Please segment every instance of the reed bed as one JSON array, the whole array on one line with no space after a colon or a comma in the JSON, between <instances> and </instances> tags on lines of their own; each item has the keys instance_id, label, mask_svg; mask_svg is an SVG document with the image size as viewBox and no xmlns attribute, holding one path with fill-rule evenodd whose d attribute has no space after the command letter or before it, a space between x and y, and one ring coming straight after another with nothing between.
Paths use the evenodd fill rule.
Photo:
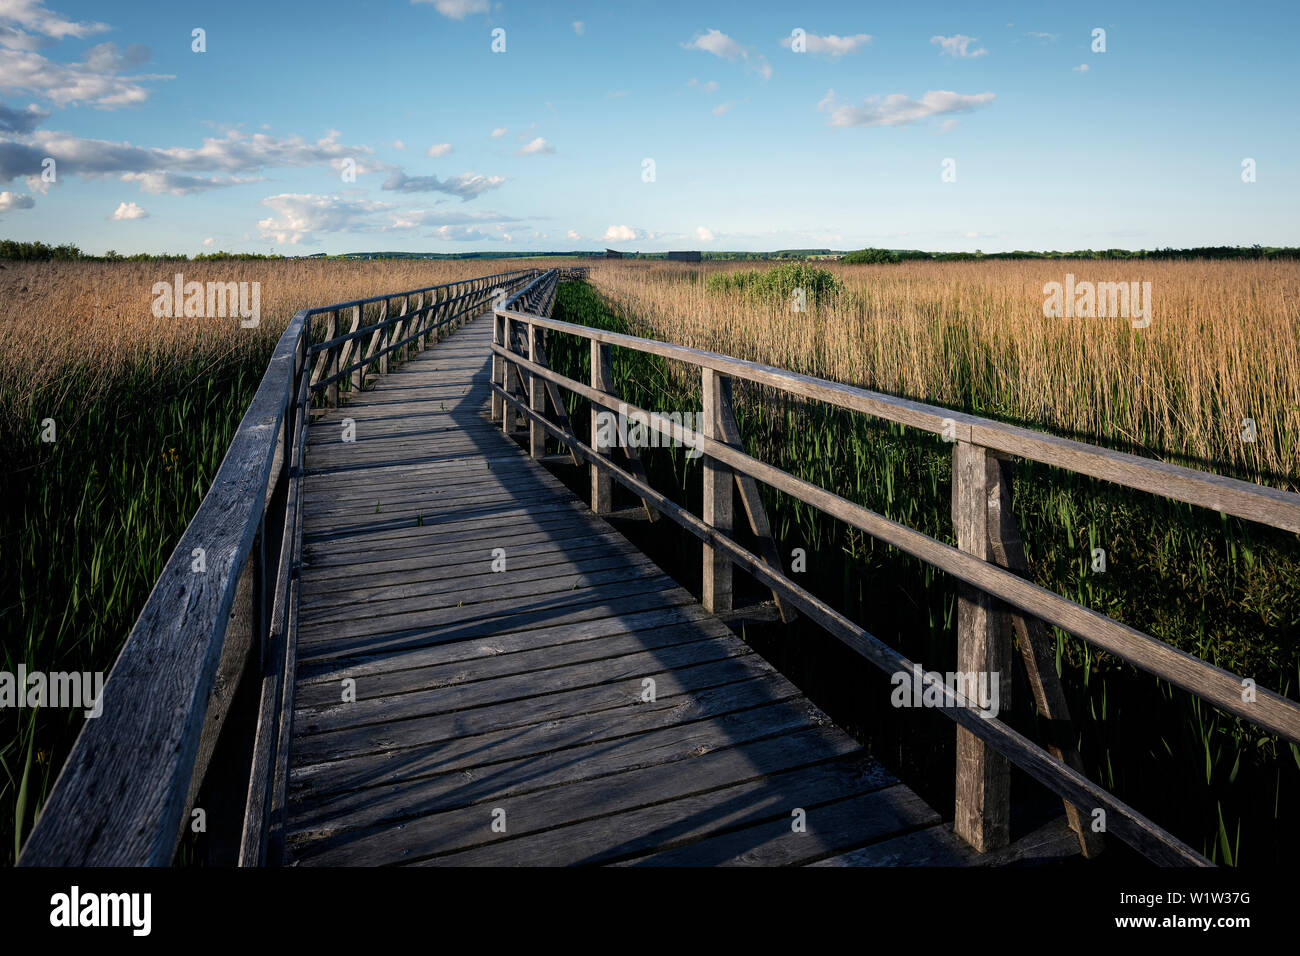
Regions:
<instances>
[{"instance_id":1,"label":"reed bed","mask_svg":"<svg viewBox=\"0 0 1300 956\"><path fill-rule=\"evenodd\" d=\"M298 309L527 267L537 261L393 260L380 261L230 260L206 261L9 263L0 270L0 437L8 455L0 486L0 671L108 671L173 547L205 494L264 371L275 340ZM83 721L81 710L0 709L0 862L14 860ZM177 272L187 281L259 282L261 323L244 329L237 318L154 318L154 282L171 282ZM52 419L55 442L41 441Z\"/></svg>"},{"instance_id":2,"label":"reed bed","mask_svg":"<svg viewBox=\"0 0 1300 956\"><path fill-rule=\"evenodd\" d=\"M989 262L908 262L890 265L827 266L844 288L795 312L784 299L754 300L710 291L707 275L747 269L747 263L695 265L614 261L596 263L590 280L612 306L641 334L1053 431L1058 434L1231 472L1245 478L1295 488L1300 477L1300 264L1287 261L1177 261L1006 260ZM1152 320L1144 329L1123 318L1045 318L1045 283L1064 282L1068 272L1079 282L1151 282ZM1254 441L1242 440L1248 417L1254 424Z\"/></svg>"},{"instance_id":3,"label":"reed bed","mask_svg":"<svg viewBox=\"0 0 1300 956\"><path fill-rule=\"evenodd\" d=\"M1232 441L1195 443L1155 429L1161 404L1192 391L1178 379L1182 362L1216 394L1268 394L1243 375L1282 376L1295 349L1294 323L1254 312L1276 341L1271 357L1205 336L1194 349L1174 335L1135 339L1161 323L1160 298L1149 329L1101 329L1094 318L1090 339L1076 328L1056 329L1032 313L995 322L992 302L1010 304L1006 278L1028 269L1017 262L835 268L841 288L796 313L741 292L756 283L709 283L708 277L748 266L610 262L593 269L592 288L566 283L556 300L557 319L700 347L1039 427L1028 410L1054 417L1050 431L1293 487L1297 473L1281 442L1272 446L1277 473L1262 474L1247 454L1233 463L1204 457ZM1300 692L1300 537L1023 460L1015 466L1014 507L1034 582L1293 698ZM1284 861L1300 849L1300 820L1293 811L1300 788L1300 749L1199 701L1056 629L1056 658L1089 776L1218 862L1251 865ZM950 446L929 434L787 397L771 389L736 383L737 416L748 453L890 518L952 544ZM795 579L913 660L942 671L955 665L955 582L936 570L769 488L763 498L782 555L804 548L808 570ZM891 709L885 678L805 622L748 637L775 664L937 808L952 807L953 732L942 718ZM613 350L613 384L630 403L665 412L699 410L699 370L624 349ZM1217 273L1222 300L1262 300L1268 280L1280 284L1290 302L1296 267L1283 264L1158 263L1167 277ZM700 465L672 448L641 451L653 483L699 513ZM1119 427L1086 397L1106 393L1092 379L1055 397L1032 394L1030 382L1069 381L1062 368L1095 368L1145 432ZM588 373L586 341L561 334L547 349L556 368L583 381ZM699 543L683 534L661 556L687 586L698 587ZM1011 725L1041 742L1045 734L1021 682ZM1164 376L1123 375L1124 363L1139 355L1158 356ZM1017 283L1036 292L1054 273L1036 263ZM569 411L580 432L587 426L586 402L572 398ZM1226 278L1238 269L1252 294L1230 295ZM877 316L910 309L899 330ZM1093 569L1094 547L1108 555L1104 573ZM1041 370L1009 358L1042 355ZM875 302L877 319L866 320L863 301ZM961 310L982 310L965 329ZM1276 389L1294 395L1294 374Z\"/></svg>"}]
</instances>

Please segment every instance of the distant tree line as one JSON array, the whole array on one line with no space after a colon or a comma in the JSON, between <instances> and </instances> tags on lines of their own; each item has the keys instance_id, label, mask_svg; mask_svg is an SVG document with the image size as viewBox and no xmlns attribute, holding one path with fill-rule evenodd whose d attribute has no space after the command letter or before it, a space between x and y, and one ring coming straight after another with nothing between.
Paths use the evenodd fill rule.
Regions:
<instances>
[{"instance_id":1,"label":"distant tree line","mask_svg":"<svg viewBox=\"0 0 1300 956\"><path fill-rule=\"evenodd\" d=\"M861 249L844 254L839 261L846 263L893 263L918 260L957 261L1008 259L1056 259L1060 258L1106 260L1161 259L1300 259L1300 247L1253 246L1219 246L1178 249L1170 247L1147 250L1108 249L1104 250L981 252L928 252L919 250ZM293 257L270 254L219 251L194 255L161 253L139 253L127 256L110 249L102 257L86 253L73 244L52 245L38 241L28 242L0 239L0 260L21 261L141 261L164 260L213 261L228 260L264 260L289 258L336 259L486 259L602 256L599 252L573 251L530 253L491 251L460 253L361 252L331 256L321 253L303 257ZM798 260L835 257L837 252L827 249L796 249L771 252L744 252L706 251L701 254L706 260ZM625 258L666 259L667 253L626 253Z\"/></svg>"},{"instance_id":2,"label":"distant tree line","mask_svg":"<svg viewBox=\"0 0 1300 956\"><path fill-rule=\"evenodd\" d=\"M139 253L126 256L110 249L102 257L84 252L76 245L68 244L54 246L38 241L26 242L0 239L0 260L21 261L126 261L181 260L203 261L279 259L283 256L252 253L235 253L222 251L194 255L162 253Z\"/></svg>"},{"instance_id":3,"label":"distant tree line","mask_svg":"<svg viewBox=\"0 0 1300 956\"><path fill-rule=\"evenodd\" d=\"M1300 259L1300 247L1268 247L1256 245L1234 247L1222 246L1178 249L1169 247L1146 250L1127 250L1123 249L1056 251L1032 251L1020 250L996 253L972 252L928 252L917 250L894 250L867 248L848 253L840 261L847 263L888 263L920 260L943 261L962 261L992 259L1056 259L1061 258L1107 260L1155 259Z\"/></svg>"}]
</instances>

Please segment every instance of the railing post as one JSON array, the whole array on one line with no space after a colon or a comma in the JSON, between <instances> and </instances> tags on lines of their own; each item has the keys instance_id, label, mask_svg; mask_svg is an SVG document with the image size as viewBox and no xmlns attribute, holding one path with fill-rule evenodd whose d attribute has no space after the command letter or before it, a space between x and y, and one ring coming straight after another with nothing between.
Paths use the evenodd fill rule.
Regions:
<instances>
[{"instance_id":1,"label":"railing post","mask_svg":"<svg viewBox=\"0 0 1300 956\"><path fill-rule=\"evenodd\" d=\"M504 359L494 352L492 358L491 382L501 388L505 388ZM493 390L491 400L490 420L495 422L503 418L504 399L497 391ZM504 317L494 311L493 316L493 344L499 347L503 345L504 339L502 331L503 327Z\"/></svg>"},{"instance_id":2,"label":"railing post","mask_svg":"<svg viewBox=\"0 0 1300 956\"><path fill-rule=\"evenodd\" d=\"M540 414L545 414L545 397L544 380L539 376L530 373L528 382L529 392L529 409ZM542 425L530 418L529 427L529 446L531 458L539 459L545 456L546 432ZM539 365L539 354L537 337L541 332L530 321L527 326L527 338L529 354L529 361Z\"/></svg>"},{"instance_id":3,"label":"railing post","mask_svg":"<svg viewBox=\"0 0 1300 956\"><path fill-rule=\"evenodd\" d=\"M514 408L503 399L502 413L502 432L508 436L513 434L517 414ZM513 336L510 316L502 316L502 346L508 352L513 352L512 342ZM511 392L510 383L512 369L510 360L503 356L503 376L502 387L507 393Z\"/></svg>"},{"instance_id":4,"label":"railing post","mask_svg":"<svg viewBox=\"0 0 1300 956\"><path fill-rule=\"evenodd\" d=\"M394 324L393 329L392 341L401 342L405 339L412 320L408 317L409 307L409 297L404 295L398 321ZM393 354L395 363L399 364L407 362L408 357L408 346L403 343Z\"/></svg>"},{"instance_id":5,"label":"railing post","mask_svg":"<svg viewBox=\"0 0 1300 956\"><path fill-rule=\"evenodd\" d=\"M338 373L341 350L341 346L334 346L326 353L327 361L325 373L326 378L331 377ZM326 389L328 407L333 408L339 407L339 381L335 380L328 385ZM338 309L329 313L326 331L326 340L333 339L338 333Z\"/></svg>"},{"instance_id":6,"label":"railing post","mask_svg":"<svg viewBox=\"0 0 1300 956\"><path fill-rule=\"evenodd\" d=\"M612 376L610 346L593 340L590 344L590 384L592 388L608 394L612 392ZM594 463L590 465L592 496L591 505L593 513L606 514L612 510L612 478ZM606 446L600 440L598 416L604 409L593 403L590 412L591 434L591 447L599 455L603 456Z\"/></svg>"},{"instance_id":7,"label":"railing post","mask_svg":"<svg viewBox=\"0 0 1300 956\"><path fill-rule=\"evenodd\" d=\"M414 343L411 347L416 353L424 351L425 330L427 326L429 315L424 309L425 292L421 292L418 296L416 305L413 314L412 326L415 333Z\"/></svg>"},{"instance_id":8,"label":"railing post","mask_svg":"<svg viewBox=\"0 0 1300 956\"><path fill-rule=\"evenodd\" d=\"M957 729L954 831L980 853L1003 848L1009 843L1010 767L1008 760L959 725ZM992 597L969 584L959 583L957 617L957 670L968 676L965 687L990 687L997 680L999 711L1010 707L1011 649L1009 622ZM1001 493L1001 469L995 456L987 448L960 440L954 447L952 471L952 517L958 548L988 562L993 559L990 502L996 503ZM985 702L971 701L975 707Z\"/></svg>"},{"instance_id":9,"label":"railing post","mask_svg":"<svg viewBox=\"0 0 1300 956\"><path fill-rule=\"evenodd\" d=\"M733 531L733 474L726 465L706 455L703 459L703 520L712 528L730 537ZM732 564L726 554L709 543L703 542L702 604L709 613L722 613L732 610ZM731 409L731 379L709 368L702 368L703 421L701 430L704 437L724 442L722 424L722 408Z\"/></svg>"},{"instance_id":10,"label":"railing post","mask_svg":"<svg viewBox=\"0 0 1300 956\"><path fill-rule=\"evenodd\" d=\"M389 341L389 331L392 324L388 322L387 311L388 300L386 298L384 313L381 317L381 322L385 322L379 330L379 343L378 347L380 352L378 373L380 377L386 376L388 372L388 355L386 351Z\"/></svg>"},{"instance_id":11,"label":"railing post","mask_svg":"<svg viewBox=\"0 0 1300 956\"><path fill-rule=\"evenodd\" d=\"M357 366L351 373L351 391L357 393L361 391L364 380L364 366L360 364L365 345L364 336L353 340L349 363ZM354 307L355 314L352 328L354 332L362 326L364 317L364 309L359 305Z\"/></svg>"}]
</instances>

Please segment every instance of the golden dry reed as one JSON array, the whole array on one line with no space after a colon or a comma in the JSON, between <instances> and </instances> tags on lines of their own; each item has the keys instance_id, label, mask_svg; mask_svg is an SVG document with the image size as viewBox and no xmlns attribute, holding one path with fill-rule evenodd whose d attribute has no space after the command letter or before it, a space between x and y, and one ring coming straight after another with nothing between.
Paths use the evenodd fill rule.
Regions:
<instances>
[{"instance_id":1,"label":"golden dry reed","mask_svg":"<svg viewBox=\"0 0 1300 956\"><path fill-rule=\"evenodd\" d=\"M1060 260L908 262L890 265L826 265L844 283L844 291L799 313L786 301L755 302L706 290L704 278L714 270L771 266L742 262L696 265L638 261L600 261L592 271L592 283L640 334L1047 430L1084 441L1127 448L1294 489L1300 476L1300 263L1288 261ZM1151 324L1141 329L1125 318L1046 318L1044 285L1065 282L1068 272L1079 282L1151 282Z\"/></svg>"},{"instance_id":2,"label":"golden dry reed","mask_svg":"<svg viewBox=\"0 0 1300 956\"><path fill-rule=\"evenodd\" d=\"M78 399L91 399L119 375L166 367L174 361L204 358L217 365L234 353L277 337L298 309L435 285L461 279L550 264L537 260L397 260L259 260L6 263L0 273L0 371L6 387L0 388L0 416L25 420L30 410L12 406L26 398L47 404L65 388L79 389ZM243 329L238 318L156 318L152 313L154 282L172 282L177 272L188 282L260 282L260 324L254 329Z\"/></svg>"}]
</instances>

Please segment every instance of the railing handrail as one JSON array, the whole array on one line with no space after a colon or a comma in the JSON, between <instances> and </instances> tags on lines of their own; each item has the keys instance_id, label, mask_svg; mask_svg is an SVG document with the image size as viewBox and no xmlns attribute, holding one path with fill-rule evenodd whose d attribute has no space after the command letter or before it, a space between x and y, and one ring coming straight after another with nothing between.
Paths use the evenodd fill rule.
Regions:
<instances>
[{"instance_id":1,"label":"railing handrail","mask_svg":"<svg viewBox=\"0 0 1300 956\"><path fill-rule=\"evenodd\" d=\"M700 518L652 489L643 475L621 469L596 448L594 416L597 407L640 417L650 429L704 453L707 484L710 463L766 484L950 574L983 593L1006 602L1026 619L1046 621L1284 738L1300 742L1300 704L1265 689L1033 583L961 543L957 549L746 454L732 435L714 435L713 417L731 416L729 385L719 394L719 383L737 377L799 396L943 434L945 424L957 423L955 451L987 453L990 448L1197 504L1207 496L1206 486L1231 501L1235 514L1288 530L1300 526L1300 495L1061 439L969 415L702 350L583 326L520 310L497 309L497 319L505 326L527 326L527 343L542 329L574 335L592 342L593 379L590 386L553 371L544 363L515 353L511 336L496 336L491 352L533 383L562 388L592 403L593 437L591 446L544 417L545 405L511 395L508 373L494 375L493 394L593 465L593 508L597 471L603 471L705 542L705 605L710 607L709 563L718 558L738 564L878 667L910 672L912 664L887 645L786 577L780 567L745 549L730 538L730 504L722 527L715 526L709 512L710 494L731 494L706 484L704 518ZM1117 816L1114 832L1155 859L1203 865L1209 861L997 718L989 719L939 684L945 712L972 735L1058 793L1071 805L1101 807ZM617 346L686 363L705 371L705 433L619 399L598 377L597 350ZM1132 474L1143 467L1180 481L1174 494ZM1096 459L1123 464L1122 468L1101 469ZM976 492L970 504L987 508L989 503ZM967 490L986 490L981 475ZM954 455L954 502L958 486ZM545 448L533 439L534 455Z\"/></svg>"},{"instance_id":2,"label":"railing handrail","mask_svg":"<svg viewBox=\"0 0 1300 956\"><path fill-rule=\"evenodd\" d=\"M839 407L941 435L947 430L953 441L966 441L991 449L1228 514L1290 532L1300 533L1300 494L1255 483L1061 437L938 406L873 391L701 349L592 328L503 308L498 313L548 329L573 334L604 344L625 347L679 361Z\"/></svg>"},{"instance_id":3,"label":"railing handrail","mask_svg":"<svg viewBox=\"0 0 1300 956\"><path fill-rule=\"evenodd\" d=\"M306 315L315 315L362 305L362 306L401 297L406 297L468 283L513 277L528 273L540 271L534 268L476 277L408 290L316 307L306 310Z\"/></svg>"},{"instance_id":4,"label":"railing handrail","mask_svg":"<svg viewBox=\"0 0 1300 956\"><path fill-rule=\"evenodd\" d=\"M102 715L85 723L23 848L20 865L168 865L174 852L204 720L235 595L261 520L279 436L290 404L307 309L295 314L277 342L270 362L209 489L170 556L110 672L101 694Z\"/></svg>"}]
</instances>

